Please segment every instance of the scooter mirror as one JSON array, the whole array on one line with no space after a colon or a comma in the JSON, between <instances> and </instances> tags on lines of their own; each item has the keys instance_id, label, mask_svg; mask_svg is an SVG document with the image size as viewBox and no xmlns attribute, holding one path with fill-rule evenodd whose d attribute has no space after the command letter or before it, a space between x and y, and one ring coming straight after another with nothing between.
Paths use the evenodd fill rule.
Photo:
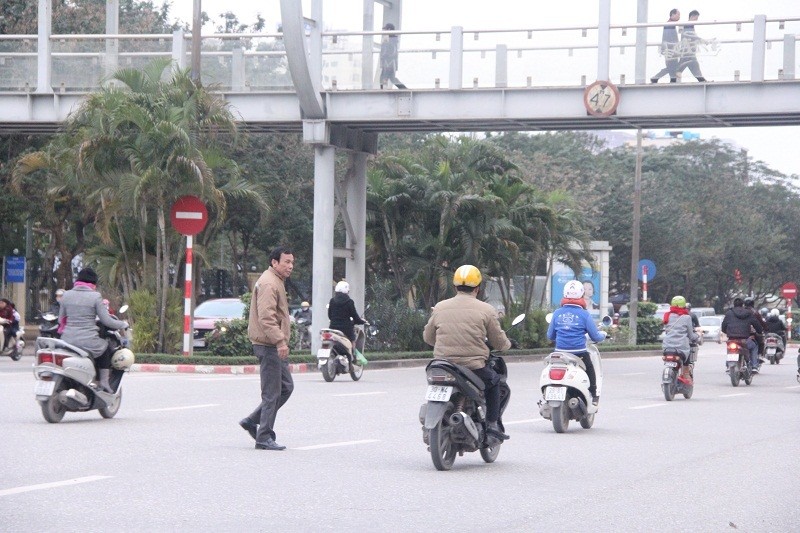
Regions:
<instances>
[{"instance_id":1,"label":"scooter mirror","mask_svg":"<svg viewBox=\"0 0 800 533\"><path fill-rule=\"evenodd\" d=\"M57 317L55 314L49 313L44 313L46 314L42 315L42 319L46 321L53 321L57 319Z\"/></svg>"},{"instance_id":2,"label":"scooter mirror","mask_svg":"<svg viewBox=\"0 0 800 533\"><path fill-rule=\"evenodd\" d=\"M128 310L129 306L127 304L123 304L118 311L118 314L123 314Z\"/></svg>"},{"instance_id":3,"label":"scooter mirror","mask_svg":"<svg viewBox=\"0 0 800 533\"><path fill-rule=\"evenodd\" d=\"M519 324L524 320L526 315L524 313L519 315L514 318L511 324L511 327L517 326Z\"/></svg>"},{"instance_id":4,"label":"scooter mirror","mask_svg":"<svg viewBox=\"0 0 800 533\"><path fill-rule=\"evenodd\" d=\"M611 317L607 315L603 317L601 321L603 326L607 327L611 326L613 322Z\"/></svg>"},{"instance_id":5,"label":"scooter mirror","mask_svg":"<svg viewBox=\"0 0 800 533\"><path fill-rule=\"evenodd\" d=\"M545 316L545 319L547 323L551 323L553 316L553 312L549 313Z\"/></svg>"}]
</instances>

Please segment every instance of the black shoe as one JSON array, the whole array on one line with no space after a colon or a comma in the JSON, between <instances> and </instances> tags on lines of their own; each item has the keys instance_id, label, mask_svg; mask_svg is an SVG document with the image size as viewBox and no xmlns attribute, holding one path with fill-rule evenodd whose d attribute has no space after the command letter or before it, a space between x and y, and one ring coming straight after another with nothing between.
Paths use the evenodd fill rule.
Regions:
<instances>
[{"instance_id":1,"label":"black shoe","mask_svg":"<svg viewBox=\"0 0 800 533\"><path fill-rule=\"evenodd\" d=\"M240 421L239 424L243 429L247 431L254 440L256 440L257 432L257 424L251 422L249 419L245 418Z\"/></svg>"},{"instance_id":2,"label":"black shoe","mask_svg":"<svg viewBox=\"0 0 800 533\"><path fill-rule=\"evenodd\" d=\"M487 437L495 437L501 441L510 439L510 436L501 431L497 422L492 423L487 423Z\"/></svg>"},{"instance_id":3,"label":"black shoe","mask_svg":"<svg viewBox=\"0 0 800 533\"><path fill-rule=\"evenodd\" d=\"M659 79L657 78L652 78L651 77L650 82L654 84L658 83Z\"/></svg>"},{"instance_id":4,"label":"black shoe","mask_svg":"<svg viewBox=\"0 0 800 533\"><path fill-rule=\"evenodd\" d=\"M592 403L593 406L598 406L599 402L599 396L593 396Z\"/></svg>"},{"instance_id":5,"label":"black shoe","mask_svg":"<svg viewBox=\"0 0 800 533\"><path fill-rule=\"evenodd\" d=\"M256 442L255 449L262 450L280 451L286 449L286 447L278 444L274 440L270 438L266 442L262 443Z\"/></svg>"}]
</instances>

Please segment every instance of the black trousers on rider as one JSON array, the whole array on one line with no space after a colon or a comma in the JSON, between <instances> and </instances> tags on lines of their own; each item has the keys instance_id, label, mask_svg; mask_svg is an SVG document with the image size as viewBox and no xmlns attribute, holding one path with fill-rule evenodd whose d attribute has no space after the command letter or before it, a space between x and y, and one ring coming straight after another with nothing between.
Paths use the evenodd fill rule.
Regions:
<instances>
[{"instance_id":1,"label":"black trousers on rider","mask_svg":"<svg viewBox=\"0 0 800 533\"><path fill-rule=\"evenodd\" d=\"M578 352L572 354L581 358L586 368L586 372L590 382L589 392L593 397L597 397L596 388L596 375L594 367L592 362L591 357L588 351Z\"/></svg>"},{"instance_id":2,"label":"black trousers on rider","mask_svg":"<svg viewBox=\"0 0 800 533\"><path fill-rule=\"evenodd\" d=\"M485 385L484 394L486 399L487 415L486 413L487 422L498 422L500 415L500 385L501 376L487 365L479 369L473 371L476 375L482 379Z\"/></svg>"},{"instance_id":3,"label":"black trousers on rider","mask_svg":"<svg viewBox=\"0 0 800 533\"><path fill-rule=\"evenodd\" d=\"M111 362L113 351L110 347L104 351L102 355L94 359L94 363L97 369L111 369Z\"/></svg>"}]
</instances>

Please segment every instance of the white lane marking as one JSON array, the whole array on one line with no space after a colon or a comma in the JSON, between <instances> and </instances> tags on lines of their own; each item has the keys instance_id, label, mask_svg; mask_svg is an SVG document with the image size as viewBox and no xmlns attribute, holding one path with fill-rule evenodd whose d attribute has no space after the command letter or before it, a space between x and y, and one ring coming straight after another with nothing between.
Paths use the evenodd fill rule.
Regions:
<instances>
[{"instance_id":1,"label":"white lane marking","mask_svg":"<svg viewBox=\"0 0 800 533\"><path fill-rule=\"evenodd\" d=\"M796 389L800 388L800 385L796 385L792 386L784 387L787 389Z\"/></svg>"},{"instance_id":2,"label":"white lane marking","mask_svg":"<svg viewBox=\"0 0 800 533\"><path fill-rule=\"evenodd\" d=\"M373 392L350 393L341 394L337 394L331 395L334 397L344 397L367 396L376 395L389 394L385 391L375 391Z\"/></svg>"},{"instance_id":3,"label":"white lane marking","mask_svg":"<svg viewBox=\"0 0 800 533\"><path fill-rule=\"evenodd\" d=\"M661 407L667 404L665 403L662 403L658 404L652 404L639 406L631 407L628 409L636 410L652 408L657 407Z\"/></svg>"},{"instance_id":4,"label":"white lane marking","mask_svg":"<svg viewBox=\"0 0 800 533\"><path fill-rule=\"evenodd\" d=\"M643 375L646 373L644 372L635 372L631 373L627 373L621 374L623 376L632 376Z\"/></svg>"},{"instance_id":5,"label":"white lane marking","mask_svg":"<svg viewBox=\"0 0 800 533\"><path fill-rule=\"evenodd\" d=\"M537 418L535 419L531 419L512 421L502 423L507 426L510 425L521 424L537 422L542 422L549 421L543 418Z\"/></svg>"},{"instance_id":6,"label":"white lane marking","mask_svg":"<svg viewBox=\"0 0 800 533\"><path fill-rule=\"evenodd\" d=\"M194 409L219 406L221 404L202 404L198 405L186 406L166 408L153 409L145 410L145 412L159 412L172 411L183 410Z\"/></svg>"},{"instance_id":7,"label":"white lane marking","mask_svg":"<svg viewBox=\"0 0 800 533\"><path fill-rule=\"evenodd\" d=\"M751 393L735 393L731 394L719 395L720 398L726 398L735 397L746 396L750 394Z\"/></svg>"},{"instance_id":8,"label":"white lane marking","mask_svg":"<svg viewBox=\"0 0 800 533\"><path fill-rule=\"evenodd\" d=\"M328 448L347 446L354 445L381 442L376 439L369 439L367 440L349 441L334 443L315 445L293 448L296 450L314 450Z\"/></svg>"},{"instance_id":9,"label":"white lane marking","mask_svg":"<svg viewBox=\"0 0 800 533\"><path fill-rule=\"evenodd\" d=\"M33 491L74 485L107 479L109 479L113 476L87 476L85 477L62 481L25 486L2 490L0 490L0 497L5 496Z\"/></svg>"}]
</instances>

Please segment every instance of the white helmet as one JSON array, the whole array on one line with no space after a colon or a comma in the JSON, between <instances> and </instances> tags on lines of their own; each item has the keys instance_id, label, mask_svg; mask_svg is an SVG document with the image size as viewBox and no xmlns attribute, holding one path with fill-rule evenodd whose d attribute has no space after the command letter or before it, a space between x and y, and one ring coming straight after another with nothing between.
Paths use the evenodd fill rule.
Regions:
<instances>
[{"instance_id":1,"label":"white helmet","mask_svg":"<svg viewBox=\"0 0 800 533\"><path fill-rule=\"evenodd\" d=\"M343 280L339 282L338 282L335 287L335 292L340 292L345 294L349 294L349 292L350 288L349 283Z\"/></svg>"},{"instance_id":2,"label":"white helmet","mask_svg":"<svg viewBox=\"0 0 800 533\"><path fill-rule=\"evenodd\" d=\"M583 283L577 280L571 280L565 284L563 292L563 298L576 299L583 298L584 294L584 288Z\"/></svg>"},{"instance_id":3,"label":"white helmet","mask_svg":"<svg viewBox=\"0 0 800 533\"><path fill-rule=\"evenodd\" d=\"M780 313L778 309L773 309L769 311L769 316L776 317L778 317Z\"/></svg>"},{"instance_id":4,"label":"white helmet","mask_svg":"<svg viewBox=\"0 0 800 533\"><path fill-rule=\"evenodd\" d=\"M112 355L111 361L112 367L118 370L127 370L134 364L135 360L134 352L127 348L121 348Z\"/></svg>"}]
</instances>

